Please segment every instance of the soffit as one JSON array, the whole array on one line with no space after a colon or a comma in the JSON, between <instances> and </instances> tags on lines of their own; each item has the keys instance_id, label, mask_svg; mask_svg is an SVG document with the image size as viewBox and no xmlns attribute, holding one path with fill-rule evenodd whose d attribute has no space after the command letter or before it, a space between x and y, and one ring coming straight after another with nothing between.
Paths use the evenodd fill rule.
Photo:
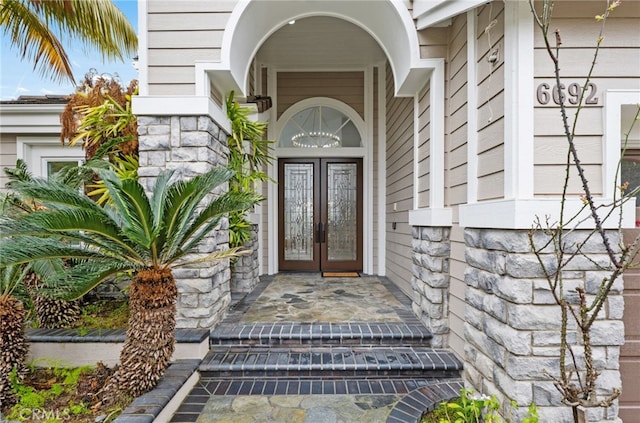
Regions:
<instances>
[{"instance_id":1,"label":"soffit","mask_svg":"<svg viewBox=\"0 0 640 423\"><path fill-rule=\"evenodd\" d=\"M307 69L334 69L342 67L359 67L374 63L379 63L385 60L386 56L376 41L365 31L356 25L338 18L322 16L315 16L296 20L294 24L284 26L274 33L266 40L257 53L258 60L280 68Z\"/></svg>"}]
</instances>

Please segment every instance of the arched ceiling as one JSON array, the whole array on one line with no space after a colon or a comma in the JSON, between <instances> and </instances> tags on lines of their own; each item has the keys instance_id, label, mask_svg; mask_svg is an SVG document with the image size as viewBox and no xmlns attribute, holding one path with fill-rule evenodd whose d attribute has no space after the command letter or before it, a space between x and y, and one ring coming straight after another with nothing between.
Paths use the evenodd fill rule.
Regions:
<instances>
[{"instance_id":1,"label":"arched ceiling","mask_svg":"<svg viewBox=\"0 0 640 423\"><path fill-rule=\"evenodd\" d=\"M388 0L365 2L354 0L290 0L276 1L242 0L234 9L223 37L221 57L221 63L209 72L210 77L221 86L236 89L246 94L250 63L259 51L260 47L266 46L262 53L275 58L277 53L268 40L274 35L274 41L290 32L301 31L302 25L297 29L284 29L291 20L301 21L305 18L332 19L323 22L331 23L342 29L349 31L364 40L366 33L370 38L365 43L370 48L364 48L357 54L352 54L350 59L362 61L368 53L379 59L381 53L374 47L376 43L390 63L393 73L397 95L411 95L416 81L424 81L431 69L421 64L417 34L411 15L403 2ZM347 39L335 41L333 47L337 48L336 43L344 44L339 48L341 60L348 61L349 52L354 53L353 46L349 48ZM329 48L329 43L315 43L314 48ZM357 26L361 31L355 31L348 23ZM314 24L322 21L308 21ZM325 58L334 59L330 54ZM306 37L312 37L311 33Z\"/></svg>"},{"instance_id":2,"label":"arched ceiling","mask_svg":"<svg viewBox=\"0 0 640 423\"><path fill-rule=\"evenodd\" d=\"M283 68L303 69L308 68L315 69L358 66L382 62L387 57L376 41L363 29L351 23L341 19L323 16L317 16L300 19L293 24L287 24L272 34L259 49L256 56L261 63L268 63Z\"/></svg>"}]
</instances>

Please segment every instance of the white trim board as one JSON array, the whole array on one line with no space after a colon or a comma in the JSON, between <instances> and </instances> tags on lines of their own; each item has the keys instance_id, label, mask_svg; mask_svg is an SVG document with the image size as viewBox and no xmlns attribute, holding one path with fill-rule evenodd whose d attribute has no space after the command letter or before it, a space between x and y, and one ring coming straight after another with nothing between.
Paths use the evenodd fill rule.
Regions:
<instances>
[{"instance_id":1,"label":"white trim board","mask_svg":"<svg viewBox=\"0 0 640 423\"><path fill-rule=\"evenodd\" d=\"M618 164L620 160L621 148L621 134L630 128L621 128L621 107L624 105L640 105L640 90L607 90L605 94L605 107L603 108L604 120L603 165L603 188L605 197L613 197L615 191L620 184L620 181L616 181L616 173ZM636 121L636 125L640 124Z\"/></svg>"},{"instance_id":2,"label":"white trim board","mask_svg":"<svg viewBox=\"0 0 640 423\"><path fill-rule=\"evenodd\" d=\"M544 223L547 217L551 223L558 221L560 209L560 198L546 198L544 199L520 199L489 201L463 205L459 205L459 223L460 227L502 229L531 229L538 218ZM565 220L577 214L582 209L579 220L586 222L578 228L590 229L588 212L579 198L567 200L565 207ZM635 204L632 200L624 204L623 211L622 228L635 228ZM608 229L614 229L618 227L618 218L612 215L604 226ZM596 204L611 204L611 199L596 199ZM600 216L605 216L609 209L603 207L599 209Z\"/></svg>"}]
</instances>

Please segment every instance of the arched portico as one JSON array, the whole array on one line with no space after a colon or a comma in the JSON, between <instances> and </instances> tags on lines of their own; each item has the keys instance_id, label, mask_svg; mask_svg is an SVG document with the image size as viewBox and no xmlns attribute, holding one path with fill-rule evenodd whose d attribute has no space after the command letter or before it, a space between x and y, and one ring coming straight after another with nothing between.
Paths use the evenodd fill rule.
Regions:
<instances>
[{"instance_id":1,"label":"arched portico","mask_svg":"<svg viewBox=\"0 0 640 423\"><path fill-rule=\"evenodd\" d=\"M248 78L251 62L261 45L276 31L290 21L312 16L327 16L345 20L354 24L366 31L375 39L387 56L393 73L396 96L413 96L417 90L418 85L424 81L433 68L431 64L420 59L420 52L417 32L409 10L402 3L388 0L367 3L367 14L362 13L362 2L354 1L291 1L269 2L250 0L244 0L235 7L223 36L220 63L201 64L202 70L206 72L217 86L244 93L248 93Z\"/></svg>"}]
</instances>

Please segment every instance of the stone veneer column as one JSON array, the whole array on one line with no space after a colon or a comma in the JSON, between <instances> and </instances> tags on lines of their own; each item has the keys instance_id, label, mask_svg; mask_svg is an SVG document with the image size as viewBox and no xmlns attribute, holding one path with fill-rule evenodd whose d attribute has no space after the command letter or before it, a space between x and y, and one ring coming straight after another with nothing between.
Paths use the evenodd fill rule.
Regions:
<instances>
[{"instance_id":1,"label":"stone veneer column","mask_svg":"<svg viewBox=\"0 0 640 423\"><path fill-rule=\"evenodd\" d=\"M527 230L465 229L467 271L465 275L466 289L465 336L465 378L477 391L490 395L495 394L503 405L514 399L520 408L515 413L516 421L521 421L529 404L533 402L538 406L541 422L572 423L571 408L560 404L560 396L549 375L558 376L560 310L552 298L550 289L529 243ZM595 365L602 371L598 381L598 393L609 394L615 388L620 388L619 357L620 345L624 342L622 280L616 284L592 331ZM589 295L595 294L602 278L608 273L599 271L593 263L578 256L564 272L565 298L576 300L576 287L583 287ZM597 408L587 410L588 422L619 422L617 402L609 409ZM607 263L602 247L594 236L582 249L596 263ZM587 231L577 231L573 242L582 240ZM577 339L578 335L575 331L570 334L571 339ZM553 260L552 254L546 254L548 260Z\"/></svg>"},{"instance_id":2,"label":"stone veneer column","mask_svg":"<svg viewBox=\"0 0 640 423\"><path fill-rule=\"evenodd\" d=\"M236 293L248 293L252 291L259 282L259 262L258 239L258 225L254 223L251 227L251 238L243 247L251 253L240 256L232 266L231 281L231 292Z\"/></svg>"},{"instance_id":3,"label":"stone veneer column","mask_svg":"<svg viewBox=\"0 0 640 423\"><path fill-rule=\"evenodd\" d=\"M450 227L413 227L413 275L412 280L413 296L412 307L414 312L432 334L431 346L436 347L448 347L449 321L449 266L450 244Z\"/></svg>"},{"instance_id":4,"label":"stone veneer column","mask_svg":"<svg viewBox=\"0 0 640 423\"><path fill-rule=\"evenodd\" d=\"M217 166L227 166L227 135L209 116L164 116L158 117L138 116L138 124L140 161L139 176L141 182L149 192L156 178L163 169L175 169L174 178L189 178L204 173ZM178 298L176 323L178 328L210 328L222 318L230 303L230 277L229 260L224 260L216 263L195 265L174 270L179 294ZM218 249L228 248L228 222L224 219L220 230L213 231L209 237L204 239L196 254L205 255ZM212 195L217 195L227 190L226 186L217 189Z\"/></svg>"}]
</instances>

